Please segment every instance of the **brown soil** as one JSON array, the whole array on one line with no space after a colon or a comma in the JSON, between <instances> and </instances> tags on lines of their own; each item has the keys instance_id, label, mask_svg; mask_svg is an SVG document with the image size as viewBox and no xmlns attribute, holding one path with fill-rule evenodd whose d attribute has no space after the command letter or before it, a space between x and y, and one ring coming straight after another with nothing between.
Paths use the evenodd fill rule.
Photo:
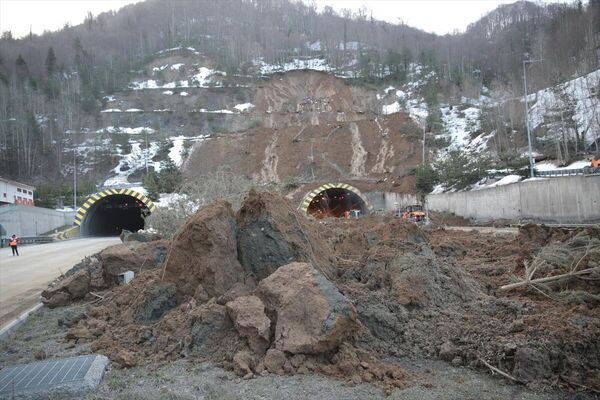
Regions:
<instances>
[{"instance_id":1,"label":"brown soil","mask_svg":"<svg viewBox=\"0 0 600 400\"><path fill-rule=\"evenodd\" d=\"M406 114L398 113L386 116L378 115L375 109L374 93L348 86L340 79L324 73L304 71L297 71L274 76L258 89L252 102L257 106L251 113L262 126L242 132L218 135L195 146L184 166L184 172L192 177L196 171L212 170L221 165L228 165L235 173L247 176L260 183L282 182L289 176L304 182L339 180L341 178L361 181L370 180L384 182L384 188L404 193L414 191L414 181L403 177L409 170L420 162L420 152L414 143L419 130Z\"/></svg>"},{"instance_id":2,"label":"brown soil","mask_svg":"<svg viewBox=\"0 0 600 400\"><path fill-rule=\"evenodd\" d=\"M488 370L483 361L513 376L515 380L538 387L557 386L574 390L584 388L600 391L600 310L592 303L554 300L534 290L502 291L498 289L521 272L523 260L558 240L565 240L578 233L531 226L523 228L518 239L487 236L478 233L426 228L378 217L366 217L356 220L308 220L295 212L289 203L270 194L251 193L234 220L224 203L216 203L198 212L178 233L183 238L196 238L182 248L173 243L170 257L181 257L183 267L166 269L178 279L162 279L162 269L141 272L130 285L114 288L68 334L73 341L92 342L92 349L106 354L119 366L144 365L184 357L213 360L247 378L267 371L286 375L314 371L356 382L379 382L387 387L412 385L416 378L385 359L392 357L428 357L441 359L453 364ZM198 271L212 278L220 272L211 266L233 262L231 241L236 243L241 276L221 275L227 284L217 293L198 277ZM181 291L184 281L199 282L198 289ZM587 290L598 290L596 280ZM585 234L600 236L593 229ZM210 258L215 254L222 254L223 258ZM194 242L201 238L205 245Z\"/></svg>"}]
</instances>

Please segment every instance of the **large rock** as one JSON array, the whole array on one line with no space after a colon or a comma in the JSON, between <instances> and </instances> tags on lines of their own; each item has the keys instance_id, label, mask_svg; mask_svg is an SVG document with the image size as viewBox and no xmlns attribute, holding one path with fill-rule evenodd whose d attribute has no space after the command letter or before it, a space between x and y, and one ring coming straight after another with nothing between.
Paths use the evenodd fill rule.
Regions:
<instances>
[{"instance_id":1,"label":"large rock","mask_svg":"<svg viewBox=\"0 0 600 400\"><path fill-rule=\"evenodd\" d=\"M309 226L303 221L304 217L299 214L286 199L268 192L260 193L252 189L242 205L237 215L238 230L237 235L239 258L240 262L246 271L253 274L260 280L264 279L281 266L294 261L311 263L328 277L334 277L334 270L330 252L320 241L315 239Z\"/></svg>"},{"instance_id":2,"label":"large rock","mask_svg":"<svg viewBox=\"0 0 600 400\"><path fill-rule=\"evenodd\" d=\"M261 300L255 296L244 296L231 301L226 304L227 311L239 335L245 338L248 342L249 346L255 353L262 354L266 351L270 344L270 331L271 321L265 314L265 307Z\"/></svg>"},{"instance_id":3,"label":"large rock","mask_svg":"<svg viewBox=\"0 0 600 400\"><path fill-rule=\"evenodd\" d=\"M275 328L274 347L279 350L291 353L319 353L331 351L338 347L341 342L351 336L359 327L356 310L349 300L339 292L337 288L309 263L292 263L281 267L259 283L255 293L265 304L267 313L276 324Z\"/></svg>"},{"instance_id":4,"label":"large rock","mask_svg":"<svg viewBox=\"0 0 600 400\"><path fill-rule=\"evenodd\" d=\"M191 330L192 345L199 351L208 346L214 345L216 340L228 331L232 329L232 324L230 319L227 314L225 306L218 305L213 299L200 307L194 312Z\"/></svg>"},{"instance_id":5,"label":"large rock","mask_svg":"<svg viewBox=\"0 0 600 400\"><path fill-rule=\"evenodd\" d=\"M59 282L57 285L42 292L43 301L48 307L53 308L66 305L75 300L82 299L90 291L90 276L89 271L81 270Z\"/></svg>"},{"instance_id":6,"label":"large rock","mask_svg":"<svg viewBox=\"0 0 600 400\"><path fill-rule=\"evenodd\" d=\"M164 240L160 240L146 243L136 242L128 242L108 247L98 254L99 259L102 264L102 274L107 287L118 285L118 275L129 270L133 271L137 273L141 270L145 270L155 268L161 265L165 257L169 242Z\"/></svg>"},{"instance_id":7,"label":"large rock","mask_svg":"<svg viewBox=\"0 0 600 400\"><path fill-rule=\"evenodd\" d=\"M165 279L176 284L179 295L193 296L197 291L198 285L202 285L209 297L217 297L223 294L237 282L243 281L244 272L237 258L237 253L235 237L236 233L236 223L230 204L224 201L218 201L201 209L182 226L173 238L167 257Z\"/></svg>"}]
</instances>

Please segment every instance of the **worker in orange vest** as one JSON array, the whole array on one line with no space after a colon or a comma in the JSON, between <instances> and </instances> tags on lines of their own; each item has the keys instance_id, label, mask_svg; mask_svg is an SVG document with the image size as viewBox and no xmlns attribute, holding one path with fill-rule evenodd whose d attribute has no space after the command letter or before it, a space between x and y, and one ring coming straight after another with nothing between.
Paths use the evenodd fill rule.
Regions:
<instances>
[{"instance_id":1,"label":"worker in orange vest","mask_svg":"<svg viewBox=\"0 0 600 400\"><path fill-rule=\"evenodd\" d=\"M18 247L18 240L16 236L16 235L13 234L11 238L9 240L9 246L11 247L13 256L19 256L18 250L17 245Z\"/></svg>"}]
</instances>

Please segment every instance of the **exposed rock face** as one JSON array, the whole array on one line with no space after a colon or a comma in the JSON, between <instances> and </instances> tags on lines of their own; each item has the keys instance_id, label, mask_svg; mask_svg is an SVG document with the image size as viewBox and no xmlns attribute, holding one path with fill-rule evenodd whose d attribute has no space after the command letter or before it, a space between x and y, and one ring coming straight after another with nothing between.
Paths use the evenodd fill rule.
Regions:
<instances>
[{"instance_id":1,"label":"exposed rock face","mask_svg":"<svg viewBox=\"0 0 600 400\"><path fill-rule=\"evenodd\" d=\"M271 322L265 314L265 307L261 300L255 296L247 296L243 297L239 297L235 300L231 301L226 304L227 311L239 335L245 338L248 342L249 346L255 353L262 354L266 351L270 344L270 330Z\"/></svg>"},{"instance_id":2,"label":"exposed rock face","mask_svg":"<svg viewBox=\"0 0 600 400\"><path fill-rule=\"evenodd\" d=\"M190 218L186 224L180 228L173 238L171 246L168 251L166 266L165 280L175 283L179 295L192 297L196 292L200 284L210 298L222 295L236 283L243 280L244 272L237 258L236 238L236 225L233 212L229 203L222 201L218 201L203 208Z\"/></svg>"},{"instance_id":3,"label":"exposed rock face","mask_svg":"<svg viewBox=\"0 0 600 400\"><path fill-rule=\"evenodd\" d=\"M214 342L214 338L222 333L231 329L232 327L231 321L227 314L225 307L217 304L213 301L210 301L202 306L194 312L193 320L191 330L191 337L193 346L200 350L205 346Z\"/></svg>"},{"instance_id":4,"label":"exposed rock face","mask_svg":"<svg viewBox=\"0 0 600 400\"><path fill-rule=\"evenodd\" d=\"M260 282L254 293L266 304L267 313L276 324L275 328L274 347L279 350L291 353L323 353L334 349L345 339L351 336L358 329L359 324L354 306L340 293L336 287L311 265L306 263L291 263L278 269L271 275Z\"/></svg>"},{"instance_id":5,"label":"exposed rock face","mask_svg":"<svg viewBox=\"0 0 600 400\"><path fill-rule=\"evenodd\" d=\"M147 325L161 318L164 314L177 306L176 293L176 289L174 284L165 284L148 288L145 292L142 300L136 307L134 314L134 321L141 324Z\"/></svg>"},{"instance_id":6,"label":"exposed rock face","mask_svg":"<svg viewBox=\"0 0 600 400\"><path fill-rule=\"evenodd\" d=\"M333 276L333 268L329 258L330 254L318 240L313 239L309 227L300 223L302 219L287 200L268 192L261 193L251 190L243 203L237 216L238 231L237 235L239 259L246 272L254 275L259 280L266 278L278 268L291 262L295 261L317 263L316 267L327 276Z\"/></svg>"}]
</instances>

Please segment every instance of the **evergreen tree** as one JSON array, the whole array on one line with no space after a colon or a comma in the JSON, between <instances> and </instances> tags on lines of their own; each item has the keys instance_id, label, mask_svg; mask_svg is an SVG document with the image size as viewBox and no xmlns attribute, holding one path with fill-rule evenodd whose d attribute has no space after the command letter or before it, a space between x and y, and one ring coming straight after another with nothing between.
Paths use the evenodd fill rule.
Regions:
<instances>
[{"instance_id":1,"label":"evergreen tree","mask_svg":"<svg viewBox=\"0 0 600 400\"><path fill-rule=\"evenodd\" d=\"M52 76L54 73L56 68L56 64L57 60L52 46L50 46L47 53L46 62L45 60L46 69L48 77Z\"/></svg>"}]
</instances>

